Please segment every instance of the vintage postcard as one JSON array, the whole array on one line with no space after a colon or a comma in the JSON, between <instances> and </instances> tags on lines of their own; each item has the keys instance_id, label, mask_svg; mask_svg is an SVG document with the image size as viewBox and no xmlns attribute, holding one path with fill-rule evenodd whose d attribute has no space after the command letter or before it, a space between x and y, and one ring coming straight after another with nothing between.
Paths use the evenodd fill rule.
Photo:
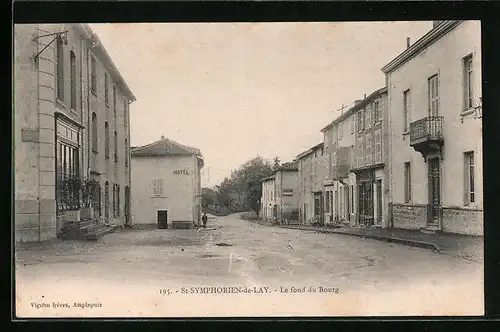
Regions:
<instances>
[{"instance_id":1,"label":"vintage postcard","mask_svg":"<svg viewBox=\"0 0 500 332\"><path fill-rule=\"evenodd\" d=\"M402 22L182 23L20 24L14 26L14 124L15 210L13 217L15 248L15 312L18 319L62 317L134 318L149 317L245 317L479 316L484 314L481 29L480 21L444 21Z\"/></svg>"}]
</instances>

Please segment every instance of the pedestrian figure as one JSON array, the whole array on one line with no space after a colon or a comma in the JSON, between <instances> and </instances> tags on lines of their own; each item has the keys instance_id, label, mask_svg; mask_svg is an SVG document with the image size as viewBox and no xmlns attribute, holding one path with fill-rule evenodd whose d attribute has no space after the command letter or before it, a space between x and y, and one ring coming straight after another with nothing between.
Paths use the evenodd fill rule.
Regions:
<instances>
[{"instance_id":1,"label":"pedestrian figure","mask_svg":"<svg viewBox=\"0 0 500 332\"><path fill-rule=\"evenodd\" d=\"M208 218L205 212L202 217L203 227L206 228L207 220Z\"/></svg>"}]
</instances>

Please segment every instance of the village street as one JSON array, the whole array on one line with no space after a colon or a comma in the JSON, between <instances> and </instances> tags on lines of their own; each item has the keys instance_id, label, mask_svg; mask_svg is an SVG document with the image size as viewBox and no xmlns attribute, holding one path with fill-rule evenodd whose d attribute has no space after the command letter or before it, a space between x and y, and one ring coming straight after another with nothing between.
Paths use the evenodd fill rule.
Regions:
<instances>
[{"instance_id":1,"label":"village street","mask_svg":"<svg viewBox=\"0 0 500 332\"><path fill-rule=\"evenodd\" d=\"M98 317L179 316L212 316L369 315L475 315L483 313L483 265L423 249L342 235L322 234L306 231L268 227L240 219L238 214L209 220L207 230L123 230L107 235L96 242L56 241L48 243L34 243L27 247L16 251L16 303L19 316L94 316ZM95 303L92 308L64 308L65 304L73 307L74 302Z\"/></svg>"}]
</instances>

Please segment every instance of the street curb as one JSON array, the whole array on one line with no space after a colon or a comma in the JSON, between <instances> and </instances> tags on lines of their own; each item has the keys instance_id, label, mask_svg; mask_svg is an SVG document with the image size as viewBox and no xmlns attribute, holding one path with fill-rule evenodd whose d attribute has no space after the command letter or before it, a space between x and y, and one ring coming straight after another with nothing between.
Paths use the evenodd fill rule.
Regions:
<instances>
[{"instance_id":1,"label":"street curb","mask_svg":"<svg viewBox=\"0 0 500 332\"><path fill-rule=\"evenodd\" d=\"M434 251L441 252L441 249L436 245L432 243L421 241L392 237L375 235L359 234L354 233L342 232L326 230L319 230L304 228L291 227L283 226L279 226L282 228L311 231L319 233L328 234L334 234L345 235L382 241L416 247L433 250Z\"/></svg>"}]
</instances>

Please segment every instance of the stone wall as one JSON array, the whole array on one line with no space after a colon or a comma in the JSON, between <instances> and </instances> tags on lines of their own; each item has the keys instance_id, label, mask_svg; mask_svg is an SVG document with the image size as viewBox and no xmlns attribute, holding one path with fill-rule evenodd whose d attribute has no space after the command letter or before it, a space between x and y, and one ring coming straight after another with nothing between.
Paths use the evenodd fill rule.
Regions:
<instances>
[{"instance_id":1,"label":"stone wall","mask_svg":"<svg viewBox=\"0 0 500 332\"><path fill-rule=\"evenodd\" d=\"M427 218L427 209L426 205L397 204L392 204L392 224L394 228L411 229L419 229L426 226Z\"/></svg>"},{"instance_id":2,"label":"stone wall","mask_svg":"<svg viewBox=\"0 0 500 332\"><path fill-rule=\"evenodd\" d=\"M483 226L483 211L481 210L468 209L449 207L443 207L443 219L442 223L444 232L463 234L472 235L484 235Z\"/></svg>"}]
</instances>

